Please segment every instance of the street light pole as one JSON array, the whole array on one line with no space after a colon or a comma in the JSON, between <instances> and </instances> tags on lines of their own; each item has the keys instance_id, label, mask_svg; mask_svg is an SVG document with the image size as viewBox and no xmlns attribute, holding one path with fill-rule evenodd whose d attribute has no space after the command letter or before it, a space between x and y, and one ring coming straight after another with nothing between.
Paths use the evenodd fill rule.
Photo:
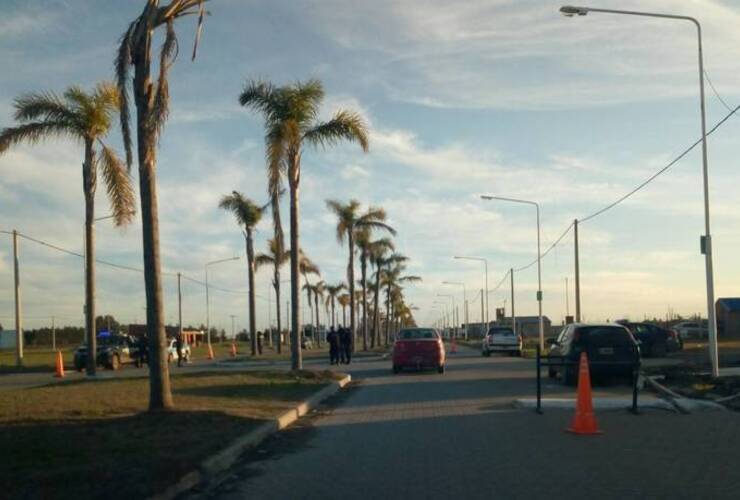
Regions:
<instances>
[{"instance_id":1,"label":"street light pole","mask_svg":"<svg viewBox=\"0 0 740 500\"><path fill-rule=\"evenodd\" d=\"M710 226L709 192L708 169L708 149L706 135L706 122L704 76L702 40L702 30L699 21L693 17L677 15L643 12L568 6L562 6L560 12L569 17L576 16L586 16L589 12L659 18L692 22L697 30L699 84L702 154L702 164L705 234L701 239L701 249L705 256L707 300L710 355L713 377L719 376L716 315L714 305L714 281L712 249Z\"/></svg>"},{"instance_id":2,"label":"street light pole","mask_svg":"<svg viewBox=\"0 0 740 500\"><path fill-rule=\"evenodd\" d=\"M465 283L461 282L457 282L443 281L443 284L450 285L457 285L463 287L464 309L463 311L465 324L464 332L465 336L465 340L468 340L468 324L467 307L468 301L467 303L466 287Z\"/></svg>"},{"instance_id":3,"label":"street light pole","mask_svg":"<svg viewBox=\"0 0 740 500\"><path fill-rule=\"evenodd\" d=\"M455 312L456 308L455 303L455 299L453 294L437 294L438 297L443 297L451 299L452 303L451 311L452 317L452 326L455 338L457 337L457 323L455 319Z\"/></svg>"},{"instance_id":4,"label":"street light pole","mask_svg":"<svg viewBox=\"0 0 740 500\"><path fill-rule=\"evenodd\" d=\"M537 296L538 306L539 336L540 349L544 352L544 325L542 309L542 299L541 272L541 241L540 212L540 208L538 203L532 201L505 197L482 195L481 199L492 201L492 200L503 201L532 205L536 208L537 242L537 256L538 286Z\"/></svg>"},{"instance_id":5,"label":"street light pole","mask_svg":"<svg viewBox=\"0 0 740 500\"><path fill-rule=\"evenodd\" d=\"M207 338L207 344L210 349L211 343L210 313L210 307L209 292L208 267L215 264L237 260L238 260L242 257L235 256L230 258L221 259L212 261L205 264L205 277L206 299L206 316Z\"/></svg>"},{"instance_id":6,"label":"street light pole","mask_svg":"<svg viewBox=\"0 0 740 500\"><path fill-rule=\"evenodd\" d=\"M489 308L488 285L488 264L487 259L480 257L454 256L454 259L463 260L470 260L479 261L484 263L485 271L485 322L486 324L484 329L486 333L489 326Z\"/></svg>"}]
</instances>

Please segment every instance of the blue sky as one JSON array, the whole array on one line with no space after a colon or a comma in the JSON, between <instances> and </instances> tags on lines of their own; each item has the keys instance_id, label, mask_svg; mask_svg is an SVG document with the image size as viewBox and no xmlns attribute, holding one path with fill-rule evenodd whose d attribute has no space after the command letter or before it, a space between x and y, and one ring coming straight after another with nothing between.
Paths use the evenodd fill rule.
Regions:
<instances>
[{"instance_id":1,"label":"blue sky","mask_svg":"<svg viewBox=\"0 0 740 500\"><path fill-rule=\"evenodd\" d=\"M471 297L483 286L482 266L453 260L455 253L489 258L490 285L497 284L508 268L528 264L535 256L534 212L523 206L480 201L480 193L535 199L542 207L544 249L577 217L583 217L623 195L699 138L695 33L690 24L601 15L567 20L558 13L559 2L500 0L458 2L306 0L263 2L212 0L197 61L189 62L195 20L186 18L177 25L182 54L171 73L172 114L161 142L158 168L163 268L202 279L204 262L243 253L243 241L231 216L217 209L218 197L237 188L259 202L266 199L261 118L237 106L237 97L247 78L263 78L281 84L314 77L323 80L327 94L323 116L342 106L362 112L372 126L370 154L363 155L355 145L304 154L301 198L303 246L331 283L343 279L347 250L335 241L333 219L323 204L329 197L385 207L398 234L398 249L412 258L409 271L425 281L405 291L421 322L437 319L431 306L437 293L461 293L440 283L445 280L466 282ZM703 230L700 158L697 149L638 195L581 227L583 311L586 320L664 316L668 308L685 315L705 311L704 270L698 240ZM117 39L144 2L3 0L0 30L0 126L12 125L12 98L27 91L62 90L73 83L89 87L110 77ZM79 252L82 245L81 147L64 141L50 141L40 146L17 148L0 158L0 229L14 229ZM27 327L44 325L53 314L63 323L82 323L82 261L24 241L22 245L23 293ZM732 118L708 140L718 296L737 296L738 203L736 155L740 118ZM721 96L733 106L740 100L740 7L722 1L620 1L618 7L696 15L704 24L706 69ZM98 267L99 311L133 322L145 317L142 274ZM544 310L557 323L565 312L565 278L573 275L572 238L569 234L543 262ZM97 224L98 258L136 267L141 267L140 223L119 231L104 221ZM214 291L211 322L228 330L234 313L239 329L247 323L244 295ZM12 328L12 274L9 238L0 234L0 324ZM535 314L536 267L516 275L517 314ZM211 281L224 289L245 289L246 271L243 261L213 266ZM205 322L205 298L202 286L185 282L184 322ZM728 112L707 88L708 123L712 125ZM176 319L174 279L165 278L167 320ZM509 296L504 286L490 295L491 310ZM269 271L258 273L258 292L267 298ZM267 324L267 300L258 301L258 327ZM271 233L266 220L256 236L260 249ZM103 193L98 198L98 214L108 213ZM593 1L591 6L614 7L615 2ZM120 147L118 129L110 139Z\"/></svg>"}]
</instances>

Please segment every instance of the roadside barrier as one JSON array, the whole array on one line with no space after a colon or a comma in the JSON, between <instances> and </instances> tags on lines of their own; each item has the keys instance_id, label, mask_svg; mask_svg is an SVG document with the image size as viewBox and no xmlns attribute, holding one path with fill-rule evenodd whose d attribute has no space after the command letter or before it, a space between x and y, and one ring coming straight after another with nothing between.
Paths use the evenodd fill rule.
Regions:
<instances>
[{"instance_id":1,"label":"roadside barrier","mask_svg":"<svg viewBox=\"0 0 740 500\"><path fill-rule=\"evenodd\" d=\"M556 355L547 355L543 360L540 346L536 347L536 412L541 415L543 412L541 404L542 394L542 380L541 369L544 367L562 367L564 372L570 367L580 366L584 359L584 355L588 367L605 366L612 366L631 367L632 371L632 404L629 411L638 416L638 380L641 363L639 357L634 362L604 361L589 361L584 351L579 361L574 361L564 356ZM581 387L580 380L582 374L579 369L579 392ZM590 376L588 380L589 389L590 391Z\"/></svg>"},{"instance_id":2,"label":"roadside barrier","mask_svg":"<svg viewBox=\"0 0 740 500\"><path fill-rule=\"evenodd\" d=\"M62 353L61 351L57 351L56 362L55 377L58 378L64 378L65 376L63 358Z\"/></svg>"},{"instance_id":3,"label":"roadside barrier","mask_svg":"<svg viewBox=\"0 0 740 500\"><path fill-rule=\"evenodd\" d=\"M588 358L586 352L582 352L580 358L578 386L578 393L576 411L571 425L566 431L576 434L587 435L601 434L598 428L594 414L590 378Z\"/></svg>"}]
</instances>

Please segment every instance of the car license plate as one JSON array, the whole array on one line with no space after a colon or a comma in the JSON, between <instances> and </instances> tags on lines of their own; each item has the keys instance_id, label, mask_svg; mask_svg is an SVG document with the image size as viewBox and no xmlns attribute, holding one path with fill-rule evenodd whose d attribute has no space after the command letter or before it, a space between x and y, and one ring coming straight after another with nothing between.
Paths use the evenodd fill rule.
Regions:
<instances>
[{"instance_id":1,"label":"car license plate","mask_svg":"<svg viewBox=\"0 0 740 500\"><path fill-rule=\"evenodd\" d=\"M611 347L603 347L598 349L599 354L604 355L613 355L614 353L614 349Z\"/></svg>"}]
</instances>

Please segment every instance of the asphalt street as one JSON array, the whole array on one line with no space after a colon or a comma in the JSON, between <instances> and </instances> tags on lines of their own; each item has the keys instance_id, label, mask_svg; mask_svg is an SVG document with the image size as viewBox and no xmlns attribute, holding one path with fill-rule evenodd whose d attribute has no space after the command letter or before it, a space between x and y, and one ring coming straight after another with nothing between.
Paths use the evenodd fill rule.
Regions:
<instances>
[{"instance_id":1,"label":"asphalt street","mask_svg":"<svg viewBox=\"0 0 740 500\"><path fill-rule=\"evenodd\" d=\"M504 357L481 358L479 353L465 349L450 358L447 373L440 375L435 372L391 374L389 360L364 361L348 367L355 382L313 415L249 452L212 487L187 495L189 499L218 498L298 499L459 498L736 498L740 489L738 415L727 412L682 415L654 409L635 416L620 410L597 414L603 436L575 436L564 432L573 412L555 409L542 414L511 408L513 398L534 395L533 361ZM573 396L574 390L548 381L544 391L551 396ZM629 387L596 387L596 395L628 395Z\"/></svg>"}]
</instances>

